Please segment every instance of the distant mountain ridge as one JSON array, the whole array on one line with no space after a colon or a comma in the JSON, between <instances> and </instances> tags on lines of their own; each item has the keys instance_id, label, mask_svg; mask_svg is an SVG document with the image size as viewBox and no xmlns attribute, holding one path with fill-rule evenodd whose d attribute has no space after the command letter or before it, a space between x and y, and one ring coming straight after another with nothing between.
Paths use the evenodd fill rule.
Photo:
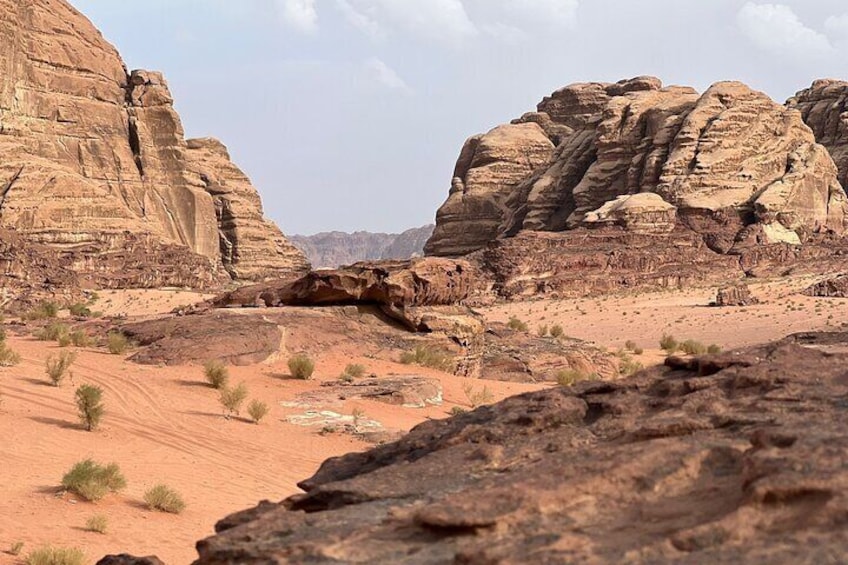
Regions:
<instances>
[{"instance_id":1,"label":"distant mountain ridge","mask_svg":"<svg viewBox=\"0 0 848 565\"><path fill-rule=\"evenodd\" d=\"M432 235L435 225L429 225L411 229L399 234L376 233L361 231L350 233L334 231L321 233L309 236L294 235L289 237L290 241L306 254L314 268L332 268L367 260L394 259L405 259L423 255L423 249L426 242Z\"/></svg>"}]
</instances>

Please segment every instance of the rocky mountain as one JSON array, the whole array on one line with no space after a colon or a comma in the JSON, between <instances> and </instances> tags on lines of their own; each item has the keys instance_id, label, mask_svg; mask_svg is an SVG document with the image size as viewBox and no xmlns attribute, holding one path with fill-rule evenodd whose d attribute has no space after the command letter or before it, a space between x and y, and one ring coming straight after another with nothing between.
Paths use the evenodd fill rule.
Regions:
<instances>
[{"instance_id":1,"label":"rocky mountain","mask_svg":"<svg viewBox=\"0 0 848 565\"><path fill-rule=\"evenodd\" d=\"M581 228L620 227L631 233L663 234L680 227L699 236L712 252L735 253L751 244L800 243L813 233L844 233L848 219L848 199L839 181L840 173L831 154L848 170L840 105L845 102L846 83L818 82L786 107L738 82L720 82L701 94L687 87L664 87L657 78L641 77L612 84L601 83L573 84L554 93L539 104L536 111L467 141L458 159L448 199L438 212L436 230L424 249L431 255L457 256L475 252L495 240L509 238L523 231L560 233Z\"/></svg>"},{"instance_id":2,"label":"rocky mountain","mask_svg":"<svg viewBox=\"0 0 848 565\"><path fill-rule=\"evenodd\" d=\"M299 273L309 268L306 259L263 214L259 196L247 177L231 162L224 145L214 140L186 140L166 82L159 73L138 70L128 72L118 53L84 16L63 0L1 0L0 5L0 150L4 157L0 165L0 227L10 228L34 243L45 244L59 251L82 278L94 279L99 286L113 286L116 273L122 285L140 286L190 283L195 287L226 278L254 280ZM172 265L176 262L194 266L196 281L175 280L156 265ZM127 278L123 266L140 262L149 266L141 278Z\"/></svg>"},{"instance_id":3,"label":"rocky mountain","mask_svg":"<svg viewBox=\"0 0 848 565\"><path fill-rule=\"evenodd\" d=\"M351 562L429 564L444 563L838 563L848 548L842 526L848 506L843 487L848 476L845 466L844 366L846 334L802 334L778 343L701 358L670 358L666 365L618 382L592 382L527 394L450 419L423 423L398 442L325 462L315 476L299 484L306 491L277 504L268 502L218 522L216 536L198 543L198 565L306 562L320 564Z\"/></svg>"},{"instance_id":4,"label":"rocky mountain","mask_svg":"<svg viewBox=\"0 0 848 565\"><path fill-rule=\"evenodd\" d=\"M344 265L350 265L361 261L378 260L398 260L421 256L426 242L432 235L435 226L430 225L408 230L400 234L373 233L361 231L353 233L335 232L327 232L309 236L294 235L289 238L292 243L304 252L309 260L315 268L334 268Z\"/></svg>"}]
</instances>

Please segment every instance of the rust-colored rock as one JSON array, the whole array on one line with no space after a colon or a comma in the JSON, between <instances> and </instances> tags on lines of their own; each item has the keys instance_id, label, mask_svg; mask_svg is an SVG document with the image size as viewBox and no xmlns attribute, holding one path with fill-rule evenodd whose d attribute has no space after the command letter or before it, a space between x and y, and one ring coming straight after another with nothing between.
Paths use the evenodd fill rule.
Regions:
<instances>
[{"instance_id":1,"label":"rust-colored rock","mask_svg":"<svg viewBox=\"0 0 848 565\"><path fill-rule=\"evenodd\" d=\"M295 281L276 281L241 288L216 298L213 302L216 307L295 306L316 306L366 304L378 305L389 315L412 329L425 330L417 321L418 316L407 314L406 310L421 306L458 305L481 288L480 272L467 261L432 258L422 258L409 261L387 261L379 263L362 263L336 270L312 272Z\"/></svg>"},{"instance_id":2,"label":"rust-colored rock","mask_svg":"<svg viewBox=\"0 0 848 565\"><path fill-rule=\"evenodd\" d=\"M775 103L765 95L736 82L717 83L701 95L686 87L663 87L657 79L642 77L614 84L594 83L568 86L543 101L535 112L466 144L458 163L450 197L438 214L436 231L425 249L430 255L453 256L484 248L492 240L511 237L523 230L560 232L586 226L621 225L638 232L669 232L677 222L698 234L712 250L729 253L747 226L761 225L766 243L801 244L809 233L829 231L844 233L848 214L848 199L837 179L838 172L825 147L820 146L798 112ZM479 146L491 137L497 140L498 151L484 151L478 160ZM517 168L511 156L524 152L530 156ZM545 148L540 131L554 147ZM653 201L645 193L656 194L661 201Z\"/></svg>"},{"instance_id":3,"label":"rust-colored rock","mask_svg":"<svg viewBox=\"0 0 848 565\"><path fill-rule=\"evenodd\" d=\"M810 296L829 298L848 298L848 275L842 275L821 281L811 286L805 290L803 294Z\"/></svg>"},{"instance_id":4,"label":"rust-colored rock","mask_svg":"<svg viewBox=\"0 0 848 565\"><path fill-rule=\"evenodd\" d=\"M759 300L754 297L747 286L741 285L735 286L723 287L718 290L715 305L718 307L741 307L759 304Z\"/></svg>"},{"instance_id":5,"label":"rust-colored rock","mask_svg":"<svg viewBox=\"0 0 848 565\"><path fill-rule=\"evenodd\" d=\"M119 55L86 18L64 0L3 0L0 4L0 148L0 226L13 228L34 242L47 244L74 258L73 267L83 278L108 275L104 268L116 268L111 259L101 260L96 256L120 254L128 245L151 256L158 285L181 284L186 278L179 273L171 279L167 270L156 270L157 256L183 262L205 271L197 277L213 280L225 266L232 276L246 279L302 273L307 266L304 257L287 245L278 228L263 219L258 195L221 149L207 141L187 143L167 85L160 73L126 70Z\"/></svg>"},{"instance_id":6,"label":"rust-colored rock","mask_svg":"<svg viewBox=\"0 0 848 565\"><path fill-rule=\"evenodd\" d=\"M572 389L557 388L521 396L445 421L426 422L396 443L326 461L316 475L300 484L307 494L295 496L274 507L268 504L219 523L217 535L198 543L198 565L281 563L543 563L599 562L656 563L816 563L841 561L848 548L843 526L848 510L844 397L848 392L844 370L848 355L782 343L696 359L671 359L669 368L650 371L616 383L584 383Z\"/></svg>"}]
</instances>

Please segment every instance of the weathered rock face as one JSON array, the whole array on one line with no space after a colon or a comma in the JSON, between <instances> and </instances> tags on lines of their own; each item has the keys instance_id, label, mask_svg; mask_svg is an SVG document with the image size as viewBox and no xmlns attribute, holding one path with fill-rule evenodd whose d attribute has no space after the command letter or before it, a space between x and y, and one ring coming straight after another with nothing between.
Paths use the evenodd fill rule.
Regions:
<instances>
[{"instance_id":1,"label":"weathered rock face","mask_svg":"<svg viewBox=\"0 0 848 565\"><path fill-rule=\"evenodd\" d=\"M671 360L670 368L643 373L617 383L586 383L571 389L558 388L516 397L449 420L423 423L397 443L327 461L315 476L300 484L307 494L233 515L217 525L218 535L198 543L198 565L278 563L569 563L573 562L682 563L816 563L841 561L848 547L843 525L848 510L844 403L846 355L782 343L693 360Z\"/></svg>"},{"instance_id":2,"label":"weathered rock face","mask_svg":"<svg viewBox=\"0 0 848 565\"><path fill-rule=\"evenodd\" d=\"M81 256L119 251L132 239L145 242L151 255L168 246L180 247L187 259L193 254L209 259L213 269L225 265L232 275L245 278L260 277L269 272L279 276L304 270L306 261L285 244L279 229L263 220L258 195L222 152L209 142L187 143L167 85L160 74L144 71L127 72L117 52L83 16L63 0L3 0L0 4L0 127L0 225L13 227L32 240ZM269 244L256 244L264 238Z\"/></svg>"},{"instance_id":3,"label":"weathered rock face","mask_svg":"<svg viewBox=\"0 0 848 565\"><path fill-rule=\"evenodd\" d=\"M804 295L828 298L848 298L848 274L836 277L827 279L813 285L804 291Z\"/></svg>"},{"instance_id":4,"label":"weathered rock face","mask_svg":"<svg viewBox=\"0 0 848 565\"><path fill-rule=\"evenodd\" d=\"M845 231L848 203L832 159L802 120L799 112L777 104L764 95L736 82L718 83L699 96L692 88L663 87L657 79L643 77L614 84L576 84L558 91L539 105L538 111L467 142L459 159L451 193L438 215L436 231L425 249L431 255L454 256L480 249L493 240L513 236L523 230L555 232L608 222L643 231L667 231L676 222L699 234L713 251L729 253L746 226L762 225L768 243L800 243L807 233L830 230L840 233ZM657 194L664 204L642 194Z\"/></svg>"},{"instance_id":5,"label":"weathered rock face","mask_svg":"<svg viewBox=\"0 0 848 565\"><path fill-rule=\"evenodd\" d=\"M423 258L402 262L362 263L338 270L312 272L295 281L282 280L240 288L213 300L215 307L296 306L377 305L389 316L413 329L423 330L427 321L414 311L417 306L448 306L461 303L481 288L480 273L469 262L434 258Z\"/></svg>"},{"instance_id":6,"label":"weathered rock face","mask_svg":"<svg viewBox=\"0 0 848 565\"><path fill-rule=\"evenodd\" d=\"M740 286L725 287L718 289L715 305L718 307L740 307L754 305L759 303L758 299L754 297L747 286L739 285Z\"/></svg>"},{"instance_id":7,"label":"weathered rock face","mask_svg":"<svg viewBox=\"0 0 848 565\"><path fill-rule=\"evenodd\" d=\"M289 237L290 241L305 253L314 268L335 268L364 261L384 260L404 260L422 256L425 243L433 234L434 224L408 230L400 234L391 234L364 232L347 233L341 232L329 232L306 236L293 235Z\"/></svg>"},{"instance_id":8,"label":"weathered rock face","mask_svg":"<svg viewBox=\"0 0 848 565\"><path fill-rule=\"evenodd\" d=\"M800 111L804 121L813 131L817 141L829 151L839 171L839 180L843 187L848 186L848 114L848 82L837 80L824 79L815 81L810 88L800 91L786 103L788 107Z\"/></svg>"}]
</instances>

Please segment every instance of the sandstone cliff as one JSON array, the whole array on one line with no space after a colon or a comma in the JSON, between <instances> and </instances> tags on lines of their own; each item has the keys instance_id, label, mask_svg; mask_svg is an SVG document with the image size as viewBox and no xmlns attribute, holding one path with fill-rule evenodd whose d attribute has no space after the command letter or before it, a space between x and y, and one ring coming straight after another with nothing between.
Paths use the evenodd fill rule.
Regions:
<instances>
[{"instance_id":1,"label":"sandstone cliff","mask_svg":"<svg viewBox=\"0 0 848 565\"><path fill-rule=\"evenodd\" d=\"M314 268L334 268L359 262L383 259L388 260L403 260L423 255L423 249L426 242L432 235L435 226L429 225L408 230L400 234L373 233L361 231L353 233L335 232L320 233L310 236L293 235L289 237L292 243L304 252Z\"/></svg>"},{"instance_id":2,"label":"sandstone cliff","mask_svg":"<svg viewBox=\"0 0 848 565\"><path fill-rule=\"evenodd\" d=\"M187 142L166 83L160 74L146 71L127 71L118 53L83 16L63 0L0 0L0 152L5 156L0 166L0 226L13 228L32 241L50 245L71 257L79 274L109 281L116 255L121 256L129 242L141 247L140 256L173 258L181 253L187 262L207 271L199 279L214 279L226 271L233 277L250 279L301 272L308 266L304 257L288 244L276 226L264 220L258 194L219 144L209 141ZM158 280L155 284L176 284L182 281Z\"/></svg>"},{"instance_id":3,"label":"sandstone cliff","mask_svg":"<svg viewBox=\"0 0 848 565\"><path fill-rule=\"evenodd\" d=\"M427 254L451 256L470 253L498 240L526 230L554 232L613 224L648 233L668 233L678 224L698 234L713 251L727 253L742 245L756 232L764 243L799 243L813 232L845 232L848 203L832 158L803 121L801 112L779 105L761 93L735 82L718 83L702 94L683 87L663 87L657 78L642 77L613 84L572 84L540 102L537 111L466 142L458 160L448 200L438 212L436 230L426 247Z\"/></svg>"}]
</instances>

